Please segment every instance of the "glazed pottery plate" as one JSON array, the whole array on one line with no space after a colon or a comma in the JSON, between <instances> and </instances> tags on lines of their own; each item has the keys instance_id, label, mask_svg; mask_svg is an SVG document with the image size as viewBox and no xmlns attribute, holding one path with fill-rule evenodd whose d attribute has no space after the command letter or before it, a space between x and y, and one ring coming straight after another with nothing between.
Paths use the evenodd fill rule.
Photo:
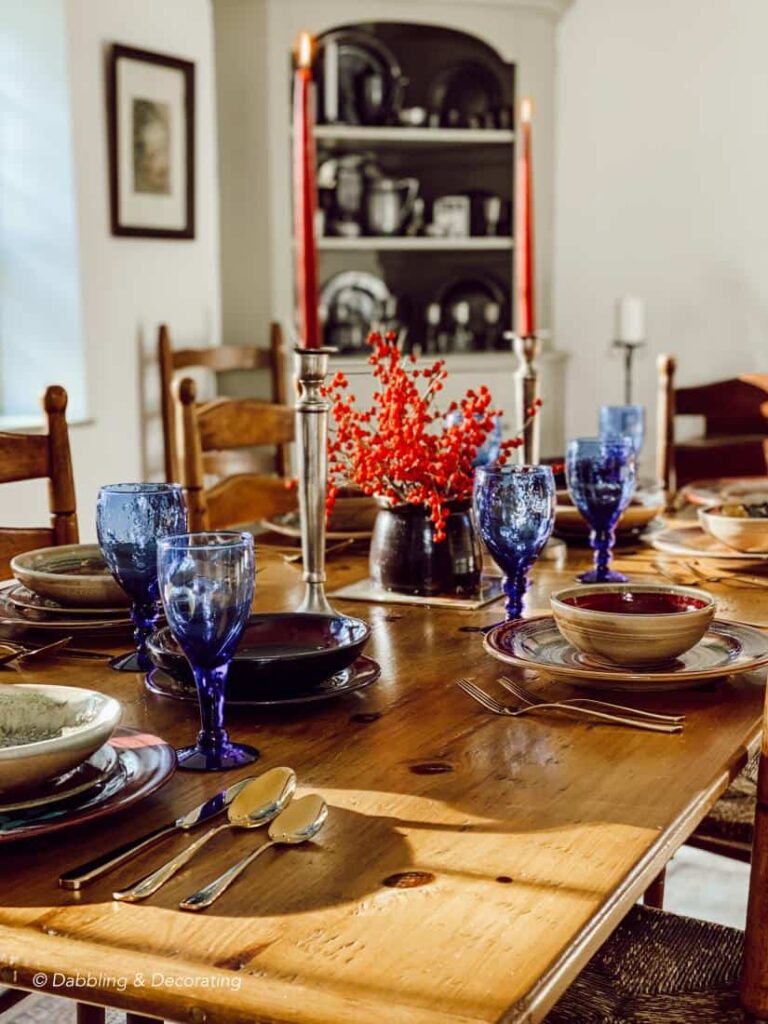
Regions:
<instances>
[{"instance_id":1,"label":"glazed pottery plate","mask_svg":"<svg viewBox=\"0 0 768 1024\"><path fill-rule=\"evenodd\" d=\"M126 605L110 607L89 607L67 606L35 593L16 581L8 581L0 586L6 600L16 608L41 613L43 618L50 619L92 618L99 621L114 619L125 620L127 611Z\"/></svg>"},{"instance_id":2,"label":"glazed pottery plate","mask_svg":"<svg viewBox=\"0 0 768 1024\"><path fill-rule=\"evenodd\" d=\"M292 511L275 517L270 520L263 520L260 525L264 528L280 535L295 539L301 539L301 530L298 512ZM326 541L351 540L363 540L370 539L372 535L372 526L363 530L357 529L334 530L330 529L326 531Z\"/></svg>"},{"instance_id":3,"label":"glazed pottery plate","mask_svg":"<svg viewBox=\"0 0 768 1024\"><path fill-rule=\"evenodd\" d=\"M11 561L10 566L14 577L31 591L66 606L91 607L127 607L129 602L125 593L109 572L98 544L74 544L42 548L15 556Z\"/></svg>"},{"instance_id":4,"label":"glazed pottery plate","mask_svg":"<svg viewBox=\"0 0 768 1024\"><path fill-rule=\"evenodd\" d=\"M282 691L279 686L273 689L259 688L259 697L226 699L227 707L246 707L270 709L329 700L365 689L379 678L381 670L377 662L362 655L351 665L305 690ZM155 669L147 675L146 685L150 692L163 696L188 701L197 701L196 692L189 682L184 682L159 669Z\"/></svg>"},{"instance_id":5,"label":"glazed pottery plate","mask_svg":"<svg viewBox=\"0 0 768 1024\"><path fill-rule=\"evenodd\" d=\"M49 641L51 633L60 634L123 636L130 633L133 627L125 609L120 618L99 616L70 615L70 609L65 609L61 614L18 607L9 600L6 589L0 587L0 635L13 639L20 639L29 635L45 635Z\"/></svg>"},{"instance_id":6,"label":"glazed pottery plate","mask_svg":"<svg viewBox=\"0 0 768 1024\"><path fill-rule=\"evenodd\" d=\"M667 554L698 558L702 557L732 560L768 561L768 553L750 553L737 551L722 544L698 525L687 527L673 527L662 530L651 538L651 543L654 548Z\"/></svg>"},{"instance_id":7,"label":"glazed pottery plate","mask_svg":"<svg viewBox=\"0 0 768 1024\"><path fill-rule=\"evenodd\" d=\"M118 756L118 766L104 784L52 805L47 805L0 813L0 844L44 835L85 823L126 809L144 799L164 785L173 775L176 765L176 751L162 739L137 729L119 728L109 742Z\"/></svg>"},{"instance_id":8,"label":"glazed pottery plate","mask_svg":"<svg viewBox=\"0 0 768 1024\"><path fill-rule=\"evenodd\" d=\"M693 648L669 664L644 671L634 671L595 663L563 639L551 615L525 620L514 620L499 624L486 635L484 645L488 652L501 661L541 673L567 683L588 688L645 691L687 688L715 678L748 671L768 663L768 635L750 626L715 620L701 641Z\"/></svg>"},{"instance_id":9,"label":"glazed pottery plate","mask_svg":"<svg viewBox=\"0 0 768 1024\"><path fill-rule=\"evenodd\" d=\"M768 500L768 476L749 477L717 478L696 481L686 485L680 490L681 497L693 504L707 506L733 502L752 503Z\"/></svg>"},{"instance_id":10,"label":"glazed pottery plate","mask_svg":"<svg viewBox=\"0 0 768 1024\"><path fill-rule=\"evenodd\" d=\"M47 780L36 787L26 790L14 799L0 796L0 814L7 812L60 803L106 782L119 768L119 760L115 749L110 744L106 744L89 758L71 770L55 778Z\"/></svg>"},{"instance_id":11,"label":"glazed pottery plate","mask_svg":"<svg viewBox=\"0 0 768 1024\"><path fill-rule=\"evenodd\" d=\"M280 613L254 615L249 620L230 666L227 685L232 700L250 700L260 698L263 693L305 692L353 663L361 653L370 636L370 626L361 620L344 615L328 616L313 614ZM190 686L194 684L188 662L167 626L153 633L148 642L149 654L154 664Z\"/></svg>"}]
</instances>

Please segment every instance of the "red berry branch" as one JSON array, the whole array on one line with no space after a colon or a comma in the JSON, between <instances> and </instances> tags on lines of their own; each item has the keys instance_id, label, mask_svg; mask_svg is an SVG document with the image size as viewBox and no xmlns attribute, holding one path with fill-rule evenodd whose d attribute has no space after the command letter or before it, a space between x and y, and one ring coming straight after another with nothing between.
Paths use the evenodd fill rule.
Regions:
<instances>
[{"instance_id":1,"label":"red berry branch","mask_svg":"<svg viewBox=\"0 0 768 1024\"><path fill-rule=\"evenodd\" d=\"M323 393L331 399L331 434L328 447L329 471L327 506L329 515L341 486L356 485L366 494L382 498L392 505L405 504L424 505L429 511L436 542L444 539L449 502L471 498L475 459L502 412L491 407L492 397L486 386L467 391L465 397L441 410L435 401L448 375L442 360L419 370L414 356L404 357L395 344L395 335L391 333L384 338L374 331L367 340L372 352L369 358L377 384L372 409L359 410L343 373L337 372ZM502 442L498 462L505 463L511 451L523 443L521 435ZM542 402L538 398L534 406L526 410L527 421L536 414Z\"/></svg>"}]
</instances>

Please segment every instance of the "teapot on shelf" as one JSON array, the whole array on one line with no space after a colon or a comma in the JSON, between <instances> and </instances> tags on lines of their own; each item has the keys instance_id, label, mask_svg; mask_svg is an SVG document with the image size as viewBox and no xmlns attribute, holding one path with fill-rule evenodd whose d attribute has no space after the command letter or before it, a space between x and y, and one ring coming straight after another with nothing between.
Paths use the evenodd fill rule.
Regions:
<instances>
[{"instance_id":1,"label":"teapot on shelf","mask_svg":"<svg viewBox=\"0 0 768 1024\"><path fill-rule=\"evenodd\" d=\"M419 190L419 181L414 178L397 179L381 176L368 179L365 196L365 215L368 234L380 236L394 236L401 233L412 214Z\"/></svg>"}]
</instances>

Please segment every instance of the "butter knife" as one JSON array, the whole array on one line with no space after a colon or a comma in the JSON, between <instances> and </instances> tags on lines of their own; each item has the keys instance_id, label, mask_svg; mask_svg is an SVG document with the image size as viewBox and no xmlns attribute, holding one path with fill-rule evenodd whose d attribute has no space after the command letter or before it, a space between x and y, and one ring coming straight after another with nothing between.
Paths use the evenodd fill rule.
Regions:
<instances>
[{"instance_id":1,"label":"butter knife","mask_svg":"<svg viewBox=\"0 0 768 1024\"><path fill-rule=\"evenodd\" d=\"M68 890L79 890L84 886L96 880L127 861L135 855L177 831L186 831L221 814L229 805L241 790L253 777L249 777L232 785L178 818L144 835L63 873L58 879L59 887Z\"/></svg>"}]
</instances>

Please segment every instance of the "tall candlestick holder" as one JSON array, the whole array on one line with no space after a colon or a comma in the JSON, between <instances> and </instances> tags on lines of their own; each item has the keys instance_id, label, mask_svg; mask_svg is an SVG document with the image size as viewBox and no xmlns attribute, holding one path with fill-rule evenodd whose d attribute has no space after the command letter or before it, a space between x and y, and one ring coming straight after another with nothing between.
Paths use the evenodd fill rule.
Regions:
<instances>
[{"instance_id":1,"label":"tall candlestick holder","mask_svg":"<svg viewBox=\"0 0 768 1024\"><path fill-rule=\"evenodd\" d=\"M628 405L632 404L633 378L633 364L635 352L646 345L645 340L631 341L626 341L618 339L613 341L612 346L615 349L623 352L624 372L624 404Z\"/></svg>"},{"instance_id":2,"label":"tall candlestick holder","mask_svg":"<svg viewBox=\"0 0 768 1024\"><path fill-rule=\"evenodd\" d=\"M535 465L539 463L540 455L540 432L538 416L529 416L527 411L532 408L539 396L538 371L535 361L539 353L539 338L535 335L519 336L512 332L505 332L505 338L513 341L515 353L518 359L518 366L515 372L516 398L516 405L519 412L523 437L523 444L520 450L523 465Z\"/></svg>"},{"instance_id":3,"label":"tall candlestick holder","mask_svg":"<svg viewBox=\"0 0 768 1024\"><path fill-rule=\"evenodd\" d=\"M305 594L297 612L330 615L336 614L325 596L325 565L328 415L330 404L321 391L327 377L329 357L337 351L333 348L309 348L295 347L297 375L300 391L296 407L297 436L299 456L299 503Z\"/></svg>"}]
</instances>

